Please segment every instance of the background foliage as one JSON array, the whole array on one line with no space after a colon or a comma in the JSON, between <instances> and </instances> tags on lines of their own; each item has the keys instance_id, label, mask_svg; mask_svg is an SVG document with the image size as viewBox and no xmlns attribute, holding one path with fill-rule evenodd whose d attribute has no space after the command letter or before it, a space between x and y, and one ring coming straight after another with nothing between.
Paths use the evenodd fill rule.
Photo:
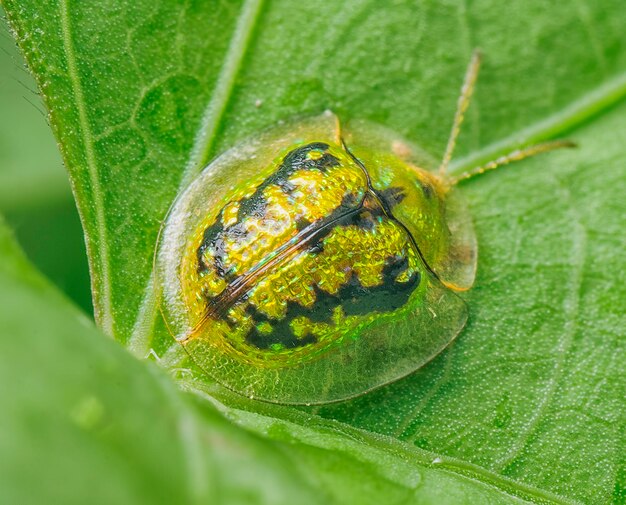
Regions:
<instances>
[{"instance_id":1,"label":"background foliage","mask_svg":"<svg viewBox=\"0 0 626 505\"><path fill-rule=\"evenodd\" d=\"M4 214L22 244L38 267L88 313L92 313L88 271L82 231L70 190L69 182L54 138L46 121L45 109L32 78L26 69L8 27L2 22L0 28L0 213Z\"/></svg>"},{"instance_id":2,"label":"background foliage","mask_svg":"<svg viewBox=\"0 0 626 505\"><path fill-rule=\"evenodd\" d=\"M473 212L480 246L479 275L474 289L467 294L472 319L456 343L425 368L402 381L351 402L312 410L258 404L223 391L192 370L177 381L186 394L152 365L137 362L95 330L27 265L3 230L1 370L4 376L0 427L12 437L1 440L0 489L8 496L36 503L51 495L66 503L87 496L78 476L97 474L102 503L112 500L102 482L114 482L117 501L165 502L176 495L200 502L221 497L224 502L327 501L451 503L468 502L626 503L624 338L626 290L625 245L626 46L621 1L554 3L537 0L509 2L393 2L382 8L379 2L210 1L93 2L3 0L7 15L36 80L68 170L86 235L96 319L101 329L141 357L154 349L165 368L182 365L157 316L150 278L153 245L163 216L175 195L211 158L243 138L285 117L331 109L344 118L364 118L385 124L437 156L443 152L464 69L474 47L483 49L485 62L456 157L458 170L525 143L563 135L578 141L579 149L533 159L463 185ZM37 256L52 225L37 227L62 192L47 166L56 166L40 115L27 108L33 117L1 122L2 208L26 233L18 234L32 256L53 277L69 279L58 269L77 265L79 250L63 221ZM55 486L68 472L77 477L75 485ZM68 251L56 265L46 265L55 250ZM71 447L77 455L68 463L58 448ZM9 389L12 376L30 377ZM50 479L30 486L43 473Z\"/></svg>"}]
</instances>

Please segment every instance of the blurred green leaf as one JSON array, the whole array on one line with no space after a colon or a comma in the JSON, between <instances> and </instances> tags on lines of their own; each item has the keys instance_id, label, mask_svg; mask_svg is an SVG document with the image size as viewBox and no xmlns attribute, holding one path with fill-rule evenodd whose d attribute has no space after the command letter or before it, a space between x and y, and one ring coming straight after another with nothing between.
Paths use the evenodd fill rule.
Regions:
<instances>
[{"instance_id":1,"label":"blurred green leaf","mask_svg":"<svg viewBox=\"0 0 626 505\"><path fill-rule=\"evenodd\" d=\"M44 201L39 205L35 204L11 209L6 212L6 220L13 230L20 245L37 268L53 282L88 314L93 313L83 232L73 199L69 193L65 199Z\"/></svg>"},{"instance_id":2,"label":"blurred green leaf","mask_svg":"<svg viewBox=\"0 0 626 505\"><path fill-rule=\"evenodd\" d=\"M71 193L67 174L62 165L59 151L46 119L45 108L37 92L35 82L28 72L4 19L4 12L0 9L0 212L4 214L25 252L34 264L88 313L92 313L91 296L83 233Z\"/></svg>"},{"instance_id":3,"label":"blurred green leaf","mask_svg":"<svg viewBox=\"0 0 626 505\"><path fill-rule=\"evenodd\" d=\"M34 205L41 207L43 203L67 199L69 192L69 186L56 143L47 123L45 109L38 94L35 82L25 67L16 45L3 20L0 21L0 211L4 212L11 211L15 212ZM4 16L0 8L0 17Z\"/></svg>"},{"instance_id":4,"label":"blurred green leaf","mask_svg":"<svg viewBox=\"0 0 626 505\"><path fill-rule=\"evenodd\" d=\"M457 154L457 169L500 154L521 143L567 134L579 142L579 150L547 155L463 185L474 212L480 247L479 278L468 296L472 320L455 345L421 372L352 403L322 409L319 413L426 448L443 459L450 456L569 499L590 503L626 502L624 345L626 268L624 256L625 133L623 97L626 93L626 22L620 0L551 5L541 0L505 2L395 2L385 6L373 1L329 2L260 1L230 2L91 2L4 0L10 19L51 112L51 122L65 154L86 228L98 320L104 330L143 355L152 347L160 353L170 346L170 337L158 326L150 277L152 252L161 219L178 191L217 153L279 119L331 108L344 119L363 118L385 124L435 154L443 152L465 66L474 47L482 48L486 60ZM244 402L246 410L262 410L255 402Z\"/></svg>"},{"instance_id":5,"label":"blurred green leaf","mask_svg":"<svg viewBox=\"0 0 626 505\"><path fill-rule=\"evenodd\" d=\"M338 423L315 421L310 423L283 421L213 405L181 391L153 364L139 362L98 331L29 265L0 221L0 455L0 502L26 505L48 503L76 504L203 503L253 504L436 503L447 497L458 503L525 503L499 488L509 487L522 496L550 500L549 496L530 489L517 489L514 484L483 473L480 469L463 468L468 477L432 463L427 454L406 449L398 443L340 427ZM258 436L232 422L252 425L266 434ZM476 482L471 472L479 473L487 482Z\"/></svg>"}]
</instances>

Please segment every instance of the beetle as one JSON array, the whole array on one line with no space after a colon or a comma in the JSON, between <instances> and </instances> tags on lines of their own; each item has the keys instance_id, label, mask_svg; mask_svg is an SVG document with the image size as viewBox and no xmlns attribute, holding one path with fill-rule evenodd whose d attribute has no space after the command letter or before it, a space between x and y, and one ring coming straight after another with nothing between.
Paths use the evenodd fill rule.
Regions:
<instances>
[{"instance_id":1,"label":"beetle","mask_svg":"<svg viewBox=\"0 0 626 505\"><path fill-rule=\"evenodd\" d=\"M357 396L412 373L439 353L462 331L468 316L467 305L458 294L472 287L476 269L477 245L469 214L455 187L459 182L516 160L573 144L558 140L520 149L455 177L447 170L478 73L480 53L472 57L463 85L445 154L437 170L430 157L384 128L361 122L342 124L334 113L286 122L237 146L215 159L176 200L161 230L155 263L161 310L168 327L195 362L209 375L227 387L246 396L272 402L299 404L327 403Z\"/></svg>"}]
</instances>

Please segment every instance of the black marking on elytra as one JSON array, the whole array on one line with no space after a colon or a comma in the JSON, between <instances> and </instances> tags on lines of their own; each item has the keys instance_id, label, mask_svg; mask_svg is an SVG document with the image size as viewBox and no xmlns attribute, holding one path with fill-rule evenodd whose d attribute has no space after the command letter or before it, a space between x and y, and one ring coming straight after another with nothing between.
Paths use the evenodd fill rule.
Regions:
<instances>
[{"instance_id":1,"label":"black marking on elytra","mask_svg":"<svg viewBox=\"0 0 626 505\"><path fill-rule=\"evenodd\" d=\"M393 312L407 303L409 296L420 285L421 277L419 272L414 272L406 282L398 282L397 277L408 269L408 260L407 256L391 256L387 261L382 271L383 282L378 286L364 287L354 273L336 294L330 294L314 286L316 300L312 307L307 308L296 302L288 301L286 315L280 319L273 319L264 314L251 304L246 309L256 325L265 322L271 324L272 330L266 333L260 332L254 325L246 337L247 343L260 349L267 349L276 344L280 344L287 348L301 347L308 344L315 343L316 339L311 333L299 338L293 332L290 322L299 317L305 317L315 323L333 324L333 312L336 307L341 306L346 316L363 316L374 312L379 313Z\"/></svg>"},{"instance_id":2,"label":"black marking on elytra","mask_svg":"<svg viewBox=\"0 0 626 505\"><path fill-rule=\"evenodd\" d=\"M290 324L294 316L288 317L278 320L270 319L264 314L258 311L249 304L247 312L252 316L255 325L265 322L271 324L271 331L267 333L261 332L254 325L245 338L247 343L259 349L267 349L276 344L281 344L287 348L295 348L316 342L315 336L309 333L300 337L294 334Z\"/></svg>"},{"instance_id":3,"label":"black marking on elytra","mask_svg":"<svg viewBox=\"0 0 626 505\"><path fill-rule=\"evenodd\" d=\"M380 222L385 213L379 208L368 209L361 212L355 215L353 219L353 224L361 229L365 230L369 232L373 231Z\"/></svg>"},{"instance_id":4,"label":"black marking on elytra","mask_svg":"<svg viewBox=\"0 0 626 505\"><path fill-rule=\"evenodd\" d=\"M420 180L420 185L423 191L424 196L428 199L432 198L434 194L434 189L430 183L426 182L421 182Z\"/></svg>"},{"instance_id":5,"label":"black marking on elytra","mask_svg":"<svg viewBox=\"0 0 626 505\"><path fill-rule=\"evenodd\" d=\"M217 238L220 237L223 231L223 224L222 220L223 216L223 208L218 215L215 222L204 231L202 243L197 250L198 272L201 273L207 271L209 268L204 259L204 254L207 249L217 246L216 245ZM219 258L219 266L217 257L215 263L216 269L221 277L222 276L223 266L222 255Z\"/></svg>"},{"instance_id":6,"label":"black marking on elytra","mask_svg":"<svg viewBox=\"0 0 626 505\"><path fill-rule=\"evenodd\" d=\"M322 142L314 142L290 151L284 158L277 170L267 177L250 197L241 200L238 212L238 221L241 221L250 216L261 217L263 216L267 203L263 195L264 190L271 185L277 185L287 194L291 193L296 187L288 180L290 176L297 171L302 170L318 170L325 173L328 168L337 166L341 163L336 157L328 152L329 145ZM318 159L308 159L308 154L312 151L319 151L323 153Z\"/></svg>"},{"instance_id":7,"label":"black marking on elytra","mask_svg":"<svg viewBox=\"0 0 626 505\"><path fill-rule=\"evenodd\" d=\"M204 260L204 254L207 249L211 249L214 253L214 264L216 271L221 278L232 278L234 273L231 269L227 270L224 264L224 261L227 255L226 244L226 239L235 240L241 240L245 238L247 232L243 223L236 223L228 228L224 229L222 221L222 210L218 216L216 222L207 228L204 233L203 240L197 251L198 265L199 274L209 269Z\"/></svg>"},{"instance_id":8,"label":"black marking on elytra","mask_svg":"<svg viewBox=\"0 0 626 505\"><path fill-rule=\"evenodd\" d=\"M406 196L406 193L404 189L400 187L392 187L382 190L374 190L378 197L391 212L394 207L403 201Z\"/></svg>"},{"instance_id":9,"label":"black marking on elytra","mask_svg":"<svg viewBox=\"0 0 626 505\"><path fill-rule=\"evenodd\" d=\"M311 242L307 249L307 253L311 254L311 255L315 256L322 253L324 249L324 245L323 238L328 235L323 235L325 236L320 239L316 239L316 240Z\"/></svg>"},{"instance_id":10,"label":"black marking on elytra","mask_svg":"<svg viewBox=\"0 0 626 505\"><path fill-rule=\"evenodd\" d=\"M381 206L379 200L371 193L367 193L361 202L353 208L344 208L352 204L354 196L350 195L344 198L342 204L327 217L301 232L301 236L294 242L296 250L306 250L312 254L317 254L324 249L324 238L338 226L346 226L353 225L369 231L382 219L386 217L385 211ZM231 305L239 302L241 296L249 290L251 285L264 272L253 269L237 276L231 273L227 287L215 297L207 297L207 311L205 317L222 317ZM273 264L277 263L281 258L280 252L274 257ZM216 249L221 244L217 243L212 245ZM271 268L268 263L262 268Z\"/></svg>"},{"instance_id":11,"label":"black marking on elytra","mask_svg":"<svg viewBox=\"0 0 626 505\"><path fill-rule=\"evenodd\" d=\"M352 194L347 194L344 198L340 206L335 209L330 215L323 219L323 225L318 227L314 234L314 239L311 234L307 239L307 251L311 254L318 254L324 250L324 239L338 226L347 226L352 225L368 231L372 230L386 214L374 198L367 193L361 203L355 203L355 196Z\"/></svg>"},{"instance_id":12,"label":"black marking on elytra","mask_svg":"<svg viewBox=\"0 0 626 505\"><path fill-rule=\"evenodd\" d=\"M343 138L342 137L341 142L344 149L357 165L361 168L367 179L367 184L370 191L380 202L389 218L391 219L404 229L406 233L407 233L421 260L428 270L436 279L440 280L438 275L431 267L426 260L418 244L416 239L406 225L399 220L393 215L392 210L383 199L381 199L377 191L372 187L371 178L367 169L364 165L352 152L348 147Z\"/></svg>"},{"instance_id":13,"label":"black marking on elytra","mask_svg":"<svg viewBox=\"0 0 626 505\"><path fill-rule=\"evenodd\" d=\"M311 225L311 222L306 219L302 218L298 218L296 221L296 228L298 232L300 232L307 228L307 227Z\"/></svg>"},{"instance_id":14,"label":"black marking on elytra","mask_svg":"<svg viewBox=\"0 0 626 505\"><path fill-rule=\"evenodd\" d=\"M341 288L337 296L342 300L342 305L346 315L364 315L374 312L382 313L395 311L406 303L410 295L419 285L421 278L419 271L415 271L406 282L398 282L397 277L408 269L408 258L404 256L394 256L388 260L382 272L383 282L378 286L366 288L362 286L356 277L352 276L347 285Z\"/></svg>"},{"instance_id":15,"label":"black marking on elytra","mask_svg":"<svg viewBox=\"0 0 626 505\"><path fill-rule=\"evenodd\" d=\"M314 142L290 151L284 158L278 169L262 182L251 196L240 200L237 216L237 222L225 228L222 221L224 209L221 209L214 223L206 228L203 235L203 240L197 251L198 271L200 273L207 271L209 266L204 263L204 254L207 249L214 251L214 266L219 276L230 282L234 279L235 272L226 269L224 265L227 253L225 246L226 242L244 238L246 234L244 222L247 218L252 217L262 219L266 212L267 202L262 192L270 185L277 185L287 194L291 193L297 187L287 180L295 172L299 170L318 170L326 173L328 168L337 166L341 163L336 157L328 152L329 145L322 142ZM323 154L317 159L308 159L307 154L312 151L319 151ZM303 221L297 225L303 227L297 230L304 229L309 223ZM341 210L345 213L345 208Z\"/></svg>"},{"instance_id":16,"label":"black marking on elytra","mask_svg":"<svg viewBox=\"0 0 626 505\"><path fill-rule=\"evenodd\" d=\"M276 254L271 261L258 268L254 267L249 271L236 276L229 270L228 285L224 290L214 297L207 297L207 310L203 319L207 319L211 317L222 317L228 307L237 302L259 275L263 275L264 271L279 262L286 252L306 249L319 252L323 249L323 240L331 231L334 227L343 224L357 223L363 208L363 201L354 208L345 209L341 206L324 219L317 221L310 226L301 231L291 245L285 244L275 252ZM216 249L221 245L218 241L212 245Z\"/></svg>"}]
</instances>

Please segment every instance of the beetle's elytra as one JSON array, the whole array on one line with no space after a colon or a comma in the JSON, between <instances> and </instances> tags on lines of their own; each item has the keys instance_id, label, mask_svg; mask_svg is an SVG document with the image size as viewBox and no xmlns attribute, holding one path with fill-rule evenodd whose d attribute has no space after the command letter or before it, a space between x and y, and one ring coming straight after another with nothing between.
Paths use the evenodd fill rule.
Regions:
<instances>
[{"instance_id":1,"label":"beetle's elytra","mask_svg":"<svg viewBox=\"0 0 626 505\"><path fill-rule=\"evenodd\" d=\"M467 321L467 306L456 293L472 287L476 266L476 241L467 211L453 186L459 180L529 155L566 145L562 142L547 143L511 154L454 179L445 173L479 65L476 55L468 72L447 152L439 171L427 171L434 166L431 160L385 129L362 123L341 124L333 113L283 124L234 148L213 161L177 199L162 230L156 257L156 269L162 309L168 327L202 369L225 386L248 396L281 403L323 403L353 397L407 375L434 357L454 339Z\"/></svg>"}]
</instances>

